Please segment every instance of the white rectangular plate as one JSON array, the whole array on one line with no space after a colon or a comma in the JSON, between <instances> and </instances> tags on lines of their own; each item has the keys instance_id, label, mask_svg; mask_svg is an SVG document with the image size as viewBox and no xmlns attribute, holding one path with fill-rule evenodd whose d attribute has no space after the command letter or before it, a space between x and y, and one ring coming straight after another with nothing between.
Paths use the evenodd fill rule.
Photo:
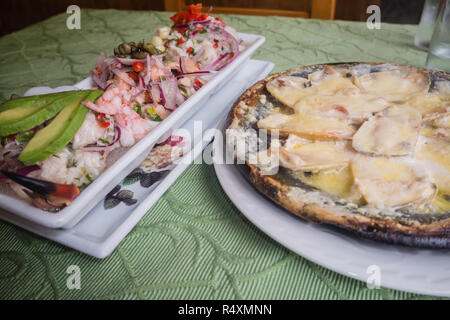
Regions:
<instances>
[{"instance_id":1,"label":"white rectangular plate","mask_svg":"<svg viewBox=\"0 0 450 320\"><path fill-rule=\"evenodd\" d=\"M188 99L157 127L131 148L111 166L107 169L74 200L72 204L57 213L50 213L37 208L26 202L4 194L0 194L0 207L37 224L50 228L70 228L77 224L84 216L100 202L111 189L121 181L135 168L142 162L155 143L169 130L180 126L196 113L201 114L206 101L231 79L242 67L254 52L265 40L263 36L239 33L239 35L247 47L232 63L218 73L195 94ZM75 85L78 89L87 89L92 87L92 81L88 78ZM36 92L28 90L27 94L45 93L45 87L38 87ZM60 92L71 88L69 87L59 87ZM215 116L220 115L214 108ZM47 92L52 89L47 88Z\"/></svg>"},{"instance_id":2,"label":"white rectangular plate","mask_svg":"<svg viewBox=\"0 0 450 320\"><path fill-rule=\"evenodd\" d=\"M221 91L212 97L202 107L214 108L214 112L204 112L194 115L184 123L179 132L189 133L191 137L191 143L190 150L182 161L178 164L163 178L149 188L140 188L138 183L123 188L134 191L134 198L138 200L135 205L127 206L122 203L112 209L105 210L103 199L75 226L70 229L57 229L47 228L11 213L0 211L0 219L4 220L44 237L98 258L103 258L109 255L120 242L124 238L143 216L173 183L189 165L191 161L197 157L210 140L202 135L205 131L212 128L216 128L221 118L227 113L234 102L242 93L246 89L256 81L265 77L273 69L273 64L269 62L253 60L249 60L237 74L222 87ZM202 132L194 132L194 121L202 121Z\"/></svg>"}]
</instances>

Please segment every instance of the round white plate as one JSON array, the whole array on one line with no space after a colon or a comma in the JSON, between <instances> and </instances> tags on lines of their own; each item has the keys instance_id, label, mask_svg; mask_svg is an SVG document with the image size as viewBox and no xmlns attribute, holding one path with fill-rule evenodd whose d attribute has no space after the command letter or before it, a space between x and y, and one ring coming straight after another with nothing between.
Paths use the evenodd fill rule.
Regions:
<instances>
[{"instance_id":1,"label":"round white plate","mask_svg":"<svg viewBox=\"0 0 450 320\"><path fill-rule=\"evenodd\" d=\"M305 221L278 206L254 189L234 165L221 163L225 163L223 149L224 141L217 137L214 141L214 165L216 174L224 191L240 211L257 227L280 244L307 259L343 275L376 285L378 280L381 286L411 292L429 295L450 296L450 250L443 250L419 249L381 243L364 239L324 226Z\"/></svg>"}]
</instances>

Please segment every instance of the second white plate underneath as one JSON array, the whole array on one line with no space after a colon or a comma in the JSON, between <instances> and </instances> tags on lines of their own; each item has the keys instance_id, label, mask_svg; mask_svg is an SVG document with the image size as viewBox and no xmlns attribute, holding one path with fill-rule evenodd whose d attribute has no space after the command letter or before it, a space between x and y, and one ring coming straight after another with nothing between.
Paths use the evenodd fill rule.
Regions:
<instances>
[{"instance_id":1,"label":"second white plate underneath","mask_svg":"<svg viewBox=\"0 0 450 320\"><path fill-rule=\"evenodd\" d=\"M130 206L121 203L112 209L104 210L104 202L100 201L78 224L69 229L54 229L44 227L11 213L0 210L0 219L10 222L32 232L62 244L98 258L103 258L110 254L119 243L147 212L152 206L184 171L193 159L200 154L203 149L209 142L212 136L207 139L204 135L208 129L216 128L221 119L241 93L253 83L258 80L265 77L273 68L273 64L265 61L249 60L240 71L221 88L220 92L210 98L206 103L209 107L214 108L214 112L204 112L192 115L178 131L185 134L189 133L191 138L190 152L186 156L187 161L182 161L178 164L162 179L149 188L140 188L138 183L126 186L125 189L133 191L137 203ZM201 121L201 130L196 131L196 121Z\"/></svg>"},{"instance_id":2,"label":"second white plate underneath","mask_svg":"<svg viewBox=\"0 0 450 320\"><path fill-rule=\"evenodd\" d=\"M293 215L266 198L256 191L233 164L218 164L225 163L223 148L224 142L217 139L214 142L214 164L216 174L225 192L236 206L249 220L270 237L294 252L322 266L347 276L375 285L379 284L385 287L422 294L441 296L450 296L450 250L443 250L419 249L381 243L364 239L327 227L305 221ZM225 125L222 121L221 128Z\"/></svg>"}]
</instances>

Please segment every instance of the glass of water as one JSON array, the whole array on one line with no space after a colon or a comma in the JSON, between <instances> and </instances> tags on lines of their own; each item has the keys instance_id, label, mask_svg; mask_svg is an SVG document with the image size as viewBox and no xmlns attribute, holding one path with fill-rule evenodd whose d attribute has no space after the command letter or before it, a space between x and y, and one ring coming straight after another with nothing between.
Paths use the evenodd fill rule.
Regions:
<instances>
[{"instance_id":1,"label":"glass of water","mask_svg":"<svg viewBox=\"0 0 450 320\"><path fill-rule=\"evenodd\" d=\"M428 49L433 32L437 16L438 16L440 4L441 0L426 0L424 4L424 8L422 12L421 18L415 37L414 41L416 46L427 51Z\"/></svg>"},{"instance_id":2,"label":"glass of water","mask_svg":"<svg viewBox=\"0 0 450 320\"><path fill-rule=\"evenodd\" d=\"M450 0L446 0L442 8L441 9L437 20L435 26L429 49L428 55L426 63L426 68L450 72Z\"/></svg>"}]
</instances>

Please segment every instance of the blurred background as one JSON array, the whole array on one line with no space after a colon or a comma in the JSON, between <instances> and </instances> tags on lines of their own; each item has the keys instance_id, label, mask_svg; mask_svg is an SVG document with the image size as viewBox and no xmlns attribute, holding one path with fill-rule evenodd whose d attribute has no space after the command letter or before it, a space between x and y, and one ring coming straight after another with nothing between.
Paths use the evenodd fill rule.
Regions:
<instances>
[{"instance_id":1,"label":"blurred background","mask_svg":"<svg viewBox=\"0 0 450 320\"><path fill-rule=\"evenodd\" d=\"M271 0L206 0L202 1L178 0L1 0L0 5L0 35L11 33L60 13L66 12L67 7L74 3L82 8L91 8L104 9L111 8L121 10L146 10L171 11L181 4L201 2L207 9L209 6L231 8L237 13L246 12L250 14L295 16L304 17L310 16L314 0L279 0L275 2ZM380 6L382 22L415 24L419 22L425 0L328 0L334 3L334 15L330 17L338 20L365 21L367 17L366 10L369 5L375 4Z\"/></svg>"}]
</instances>

